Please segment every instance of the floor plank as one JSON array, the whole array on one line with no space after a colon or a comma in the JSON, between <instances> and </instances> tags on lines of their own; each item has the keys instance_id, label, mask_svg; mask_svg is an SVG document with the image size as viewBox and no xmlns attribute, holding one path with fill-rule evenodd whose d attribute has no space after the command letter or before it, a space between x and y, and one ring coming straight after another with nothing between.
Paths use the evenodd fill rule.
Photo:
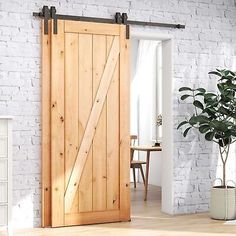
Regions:
<instances>
[{"instance_id":1,"label":"floor plank","mask_svg":"<svg viewBox=\"0 0 236 236\"><path fill-rule=\"evenodd\" d=\"M146 235L153 236L216 236L221 235L228 236L235 235L236 231L236 225L224 225L224 221L216 221L210 219L207 213L201 214L170 216L161 212L160 210L161 202L161 191L159 187L149 186L148 199L147 203L143 201L144 188L142 184L138 184L137 189L131 189L132 211L132 221L124 223L115 223L74 227L56 228L55 229L47 228L43 229L39 228L24 230L19 230L13 235L20 236L62 236L66 235L75 236L79 235L82 236L104 236L108 235L117 236L123 235L136 236Z\"/></svg>"}]
</instances>

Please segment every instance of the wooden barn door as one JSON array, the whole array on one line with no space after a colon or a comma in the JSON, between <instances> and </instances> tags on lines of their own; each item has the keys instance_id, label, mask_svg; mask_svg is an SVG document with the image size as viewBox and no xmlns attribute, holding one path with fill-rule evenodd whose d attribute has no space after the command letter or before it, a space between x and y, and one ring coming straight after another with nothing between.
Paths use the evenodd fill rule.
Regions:
<instances>
[{"instance_id":1,"label":"wooden barn door","mask_svg":"<svg viewBox=\"0 0 236 236\"><path fill-rule=\"evenodd\" d=\"M44 225L50 224L54 227L59 226L89 224L130 220L129 177L129 66L129 43L126 37L126 29L124 25L81 22L58 20L58 34L51 33L47 38L47 43L43 45L43 60L50 54L50 63L46 62L50 71L47 75L43 66L43 76L50 79L50 83L43 77L43 96L45 94L43 112L43 123L46 127L42 129L46 142L43 151L43 192L43 210L48 211L44 216ZM51 159L47 164L45 156ZM46 204L50 205L50 210L46 209Z\"/></svg>"}]
</instances>

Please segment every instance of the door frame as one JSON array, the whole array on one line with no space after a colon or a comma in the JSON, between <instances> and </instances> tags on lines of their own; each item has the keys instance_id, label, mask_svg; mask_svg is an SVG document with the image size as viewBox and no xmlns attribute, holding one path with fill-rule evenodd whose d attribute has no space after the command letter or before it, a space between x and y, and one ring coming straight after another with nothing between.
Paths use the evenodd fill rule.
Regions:
<instances>
[{"instance_id":1,"label":"door frame","mask_svg":"<svg viewBox=\"0 0 236 236\"><path fill-rule=\"evenodd\" d=\"M153 31L149 31L141 30L137 27L131 27L131 40L136 39L157 40L162 42L162 49L163 73L162 90L166 92L163 93L162 108L163 106L163 129L162 148L163 146L162 155L162 171L161 175L162 189L162 201L161 203L162 211L169 214L174 214L173 189L173 149L174 151L173 142L173 94L174 90L173 85L173 46L174 44L172 35L159 33L153 33Z\"/></svg>"}]
</instances>

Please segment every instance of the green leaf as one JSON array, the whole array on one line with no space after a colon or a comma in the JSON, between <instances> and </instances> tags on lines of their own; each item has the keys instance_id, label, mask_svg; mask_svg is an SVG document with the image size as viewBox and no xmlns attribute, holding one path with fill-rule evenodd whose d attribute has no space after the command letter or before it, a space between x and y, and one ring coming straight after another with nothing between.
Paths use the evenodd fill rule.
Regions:
<instances>
[{"instance_id":1,"label":"green leaf","mask_svg":"<svg viewBox=\"0 0 236 236\"><path fill-rule=\"evenodd\" d=\"M198 122L200 123L198 124L204 124L209 123L209 118L203 115L197 115L199 116L195 116L195 118L197 121Z\"/></svg>"},{"instance_id":2,"label":"green leaf","mask_svg":"<svg viewBox=\"0 0 236 236\"><path fill-rule=\"evenodd\" d=\"M221 133L215 133L215 138L218 139L222 138L222 137Z\"/></svg>"},{"instance_id":3,"label":"green leaf","mask_svg":"<svg viewBox=\"0 0 236 236\"><path fill-rule=\"evenodd\" d=\"M210 118L214 118L218 117L214 114L216 114L216 111L212 108L210 108L208 107L204 109L203 112L208 114L210 117Z\"/></svg>"},{"instance_id":4,"label":"green leaf","mask_svg":"<svg viewBox=\"0 0 236 236\"><path fill-rule=\"evenodd\" d=\"M193 103L193 105L203 110L204 108L203 104L199 101L197 100L196 99Z\"/></svg>"},{"instance_id":5,"label":"green leaf","mask_svg":"<svg viewBox=\"0 0 236 236\"><path fill-rule=\"evenodd\" d=\"M217 86L220 92L223 93L224 91L224 86L221 84L217 84Z\"/></svg>"},{"instance_id":6,"label":"green leaf","mask_svg":"<svg viewBox=\"0 0 236 236\"><path fill-rule=\"evenodd\" d=\"M195 96L204 96L204 93L200 93L202 92L195 94Z\"/></svg>"},{"instance_id":7,"label":"green leaf","mask_svg":"<svg viewBox=\"0 0 236 236\"><path fill-rule=\"evenodd\" d=\"M185 138L187 134L192 127L188 127L184 132L183 135Z\"/></svg>"},{"instance_id":8,"label":"green leaf","mask_svg":"<svg viewBox=\"0 0 236 236\"><path fill-rule=\"evenodd\" d=\"M183 100L184 100L189 97L193 97L190 95L183 95L183 97L182 95L180 99Z\"/></svg>"},{"instance_id":9,"label":"green leaf","mask_svg":"<svg viewBox=\"0 0 236 236\"><path fill-rule=\"evenodd\" d=\"M202 133L205 133L210 130L210 126L208 125L203 125L199 127L199 131Z\"/></svg>"},{"instance_id":10,"label":"green leaf","mask_svg":"<svg viewBox=\"0 0 236 236\"><path fill-rule=\"evenodd\" d=\"M220 131L224 132L228 131L228 126L224 121L212 120L209 124L212 128L217 130Z\"/></svg>"},{"instance_id":11,"label":"green leaf","mask_svg":"<svg viewBox=\"0 0 236 236\"><path fill-rule=\"evenodd\" d=\"M218 110L218 112L220 112L222 114L226 115L230 115L231 111L227 109L222 106L220 106Z\"/></svg>"},{"instance_id":12,"label":"green leaf","mask_svg":"<svg viewBox=\"0 0 236 236\"><path fill-rule=\"evenodd\" d=\"M196 90L202 93L205 93L207 91L203 88L200 88L196 89Z\"/></svg>"},{"instance_id":13,"label":"green leaf","mask_svg":"<svg viewBox=\"0 0 236 236\"><path fill-rule=\"evenodd\" d=\"M222 76L220 80L220 81L224 80L228 80L226 82L234 79L234 76L233 76L229 74Z\"/></svg>"},{"instance_id":14,"label":"green leaf","mask_svg":"<svg viewBox=\"0 0 236 236\"><path fill-rule=\"evenodd\" d=\"M219 139L219 144L222 148L223 147L231 143L232 139L230 138L222 138L224 139Z\"/></svg>"},{"instance_id":15,"label":"green leaf","mask_svg":"<svg viewBox=\"0 0 236 236\"><path fill-rule=\"evenodd\" d=\"M197 116L192 116L189 121L189 124L193 126L194 125L198 123L198 121Z\"/></svg>"},{"instance_id":16,"label":"green leaf","mask_svg":"<svg viewBox=\"0 0 236 236\"><path fill-rule=\"evenodd\" d=\"M188 122L186 121L184 121L180 123L177 128L178 129L182 126L186 124L188 124Z\"/></svg>"},{"instance_id":17,"label":"green leaf","mask_svg":"<svg viewBox=\"0 0 236 236\"><path fill-rule=\"evenodd\" d=\"M236 130L234 129L232 129L230 130L231 134L232 137L236 137Z\"/></svg>"},{"instance_id":18,"label":"green leaf","mask_svg":"<svg viewBox=\"0 0 236 236\"><path fill-rule=\"evenodd\" d=\"M217 95L213 93L205 93L204 98L207 99L214 97L218 96Z\"/></svg>"},{"instance_id":19,"label":"green leaf","mask_svg":"<svg viewBox=\"0 0 236 236\"><path fill-rule=\"evenodd\" d=\"M214 71L212 71L207 74L210 74L216 75L220 77L222 76L220 72Z\"/></svg>"},{"instance_id":20,"label":"green leaf","mask_svg":"<svg viewBox=\"0 0 236 236\"><path fill-rule=\"evenodd\" d=\"M191 88L187 87L181 87L179 90L179 92L184 91L193 91Z\"/></svg>"},{"instance_id":21,"label":"green leaf","mask_svg":"<svg viewBox=\"0 0 236 236\"><path fill-rule=\"evenodd\" d=\"M222 74L223 74L224 78L225 77L231 76L231 71L226 69L225 69Z\"/></svg>"},{"instance_id":22,"label":"green leaf","mask_svg":"<svg viewBox=\"0 0 236 236\"><path fill-rule=\"evenodd\" d=\"M209 132L205 134L205 139L208 141L212 141L214 137L214 132Z\"/></svg>"}]
</instances>

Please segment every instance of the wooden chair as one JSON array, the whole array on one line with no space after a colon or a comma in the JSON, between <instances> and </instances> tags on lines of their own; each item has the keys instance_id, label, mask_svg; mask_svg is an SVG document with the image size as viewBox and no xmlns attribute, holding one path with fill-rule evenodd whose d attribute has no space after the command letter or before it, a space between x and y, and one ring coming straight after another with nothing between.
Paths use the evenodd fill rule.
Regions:
<instances>
[{"instance_id":1,"label":"wooden chair","mask_svg":"<svg viewBox=\"0 0 236 236\"><path fill-rule=\"evenodd\" d=\"M136 187L136 178L135 169L139 169L140 170L144 185L145 185L145 179L143 170L142 166L143 164L147 164L146 161L133 160L134 156L134 150L131 149L130 158L130 168L134 169L133 170L134 187L135 189ZM131 135L130 138L130 144L131 146L135 146L136 142L136 141L138 138L138 136L136 135Z\"/></svg>"}]
</instances>

